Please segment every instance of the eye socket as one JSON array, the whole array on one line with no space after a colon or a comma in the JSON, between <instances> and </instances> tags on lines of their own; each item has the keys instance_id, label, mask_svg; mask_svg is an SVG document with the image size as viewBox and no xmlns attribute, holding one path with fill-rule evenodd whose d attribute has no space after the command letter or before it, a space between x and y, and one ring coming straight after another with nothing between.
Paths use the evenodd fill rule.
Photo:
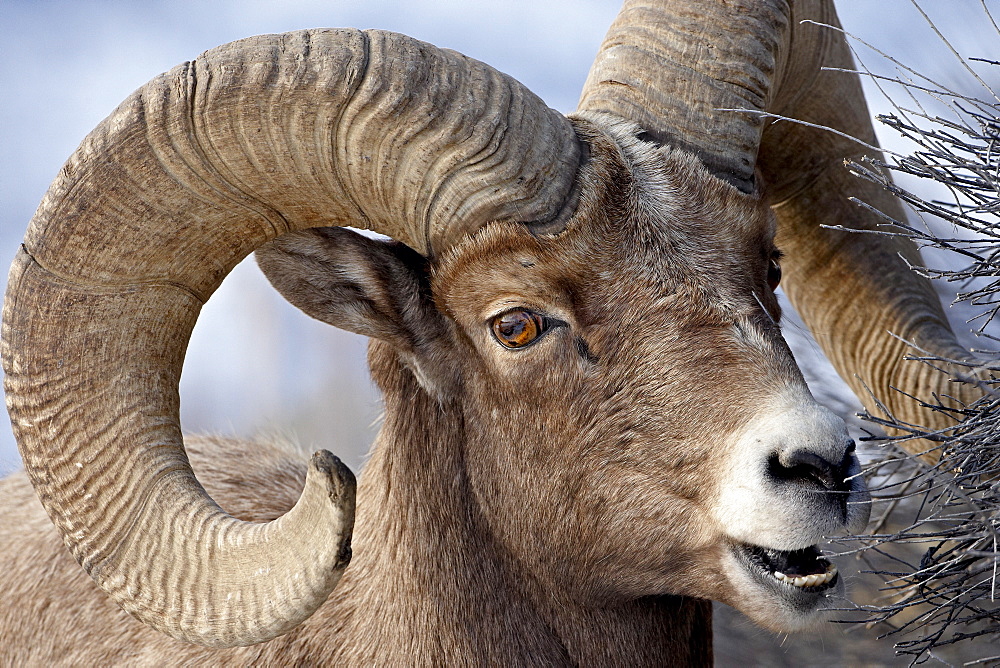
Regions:
<instances>
[{"instance_id":1,"label":"eye socket","mask_svg":"<svg viewBox=\"0 0 1000 668\"><path fill-rule=\"evenodd\" d=\"M543 316L525 309L515 309L494 317L491 322L491 328L494 336L499 343L505 347L511 349L523 348L538 339L549 327L548 320Z\"/></svg>"},{"instance_id":2,"label":"eye socket","mask_svg":"<svg viewBox=\"0 0 1000 668\"><path fill-rule=\"evenodd\" d=\"M780 252L776 252L770 257L769 261L767 275L767 281L772 292L776 290L780 282L782 276L782 272L779 260L781 256Z\"/></svg>"}]
</instances>

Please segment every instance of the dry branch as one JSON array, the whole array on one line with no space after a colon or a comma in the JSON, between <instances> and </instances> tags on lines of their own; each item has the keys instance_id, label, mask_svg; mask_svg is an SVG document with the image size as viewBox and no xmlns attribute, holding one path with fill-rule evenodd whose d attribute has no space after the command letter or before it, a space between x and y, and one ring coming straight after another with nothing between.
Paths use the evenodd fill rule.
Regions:
<instances>
[{"instance_id":1,"label":"dry branch","mask_svg":"<svg viewBox=\"0 0 1000 668\"><path fill-rule=\"evenodd\" d=\"M871 159L847 163L852 172L893 192L911 208L919 225L886 217L881 233L908 237L921 246L947 250L955 259L951 266L919 269L934 279L959 285L956 300L977 308L970 321L983 344L978 365L963 363L969 374L952 379L956 383L977 383L985 395L972 405L962 405L947 397L923 397L924 406L953 416L954 426L933 432L890 415L861 414L864 419L897 435L892 437L874 436L865 439L876 446L876 457L867 470L874 498L874 534L844 540L861 542L855 551L885 583L879 602L855 607L864 622L884 627L883 637L894 638L897 652L919 663L937 657L937 649L964 642L964 656L976 656L975 664L996 662L1000 636L1000 399L1000 354L995 348L1000 300L1000 129L1000 102L982 78L975 76L984 89L979 97L964 95L909 71L894 78L871 74L880 88L888 82L899 86L915 108L910 110L894 103L895 112L877 118L915 145L909 155L894 155L886 161ZM945 186L951 197L934 200L893 182L891 174L906 175ZM900 447L901 442L918 438L933 442L940 459L933 465ZM963 364L914 350L912 359L938 368ZM951 225L947 234L925 222L936 217ZM971 58L995 69L1000 63Z\"/></svg>"}]
</instances>

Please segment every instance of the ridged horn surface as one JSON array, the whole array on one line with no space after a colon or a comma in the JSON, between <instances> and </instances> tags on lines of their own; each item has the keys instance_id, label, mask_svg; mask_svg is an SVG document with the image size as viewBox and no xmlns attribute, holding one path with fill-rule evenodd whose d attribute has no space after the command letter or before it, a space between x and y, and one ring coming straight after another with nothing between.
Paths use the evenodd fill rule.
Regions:
<instances>
[{"instance_id":1,"label":"ridged horn surface","mask_svg":"<svg viewBox=\"0 0 1000 668\"><path fill-rule=\"evenodd\" d=\"M882 159L882 154L839 135L802 124L782 121L771 123L764 132L758 164L779 223L778 245L785 251L783 289L841 376L873 415L883 415L872 394L899 420L936 430L952 426L955 421L945 413L929 410L908 395L933 402L936 395L970 403L983 394L975 385L952 383L952 375L904 358L925 352L951 359L968 360L971 354L956 341L932 284L908 267L923 265L918 249L907 239L829 229L835 226L875 232L882 221L877 215L848 201L852 196L903 222L907 217L899 200L876 184L854 177L844 166L844 160L868 155ZM770 109L776 114L835 129L877 147L877 143L858 74L821 68L856 69L845 35L838 30L801 21L807 20L840 27L833 3L825 0L800 0L792 5L792 30L787 64ZM914 451L926 449L927 443L915 442L908 445ZM951 374L969 374L965 368L954 367Z\"/></svg>"},{"instance_id":2,"label":"ridged horn surface","mask_svg":"<svg viewBox=\"0 0 1000 668\"><path fill-rule=\"evenodd\" d=\"M611 113L639 124L656 141L690 151L701 159L709 171L746 192L754 191L754 169L764 121L759 115L717 111L721 109L765 109L779 64L777 60L783 41L787 37L788 9L784 0L765 1L757 0L674 2L651 0L627 0L608 32L584 86L577 110Z\"/></svg>"},{"instance_id":3,"label":"ridged horn surface","mask_svg":"<svg viewBox=\"0 0 1000 668\"><path fill-rule=\"evenodd\" d=\"M185 456L179 422L177 388L188 337L203 304L235 264L260 245L287 231L316 226L349 225L377 230L428 254L440 251L489 220L549 221L558 215L575 176L579 150L570 123L513 80L477 62L395 34L346 30L318 30L250 38L214 49L144 85L91 133L61 171L33 218L11 273L3 314L2 345L8 405L24 463L44 505L76 558L115 601L138 618L173 637L213 646L251 644L285 633L311 614L326 599L347 563L354 505L354 476L328 452L314 454L302 498L290 513L269 524L241 523L222 511L199 486Z\"/></svg>"}]
</instances>

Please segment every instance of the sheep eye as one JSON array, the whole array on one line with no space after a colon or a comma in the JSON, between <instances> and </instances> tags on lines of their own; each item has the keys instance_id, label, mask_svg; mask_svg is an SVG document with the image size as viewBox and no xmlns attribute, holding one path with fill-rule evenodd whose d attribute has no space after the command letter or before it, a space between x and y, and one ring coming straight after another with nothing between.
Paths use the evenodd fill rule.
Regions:
<instances>
[{"instance_id":1,"label":"sheep eye","mask_svg":"<svg viewBox=\"0 0 1000 668\"><path fill-rule=\"evenodd\" d=\"M491 325L493 334L499 343L505 347L511 349L521 348L526 346L539 338L548 327L547 319L534 312L522 309L517 309L499 315L493 318Z\"/></svg>"},{"instance_id":2,"label":"sheep eye","mask_svg":"<svg viewBox=\"0 0 1000 668\"><path fill-rule=\"evenodd\" d=\"M775 254L770 257L768 268L767 277L768 283L772 291L776 290L780 282L782 274L780 263L779 264L780 255Z\"/></svg>"}]
</instances>

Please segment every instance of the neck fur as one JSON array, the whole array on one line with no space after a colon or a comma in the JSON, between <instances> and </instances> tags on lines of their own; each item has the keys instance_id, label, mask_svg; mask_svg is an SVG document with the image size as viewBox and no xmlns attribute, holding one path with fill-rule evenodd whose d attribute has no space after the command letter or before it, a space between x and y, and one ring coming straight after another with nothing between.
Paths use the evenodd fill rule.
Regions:
<instances>
[{"instance_id":1,"label":"neck fur","mask_svg":"<svg viewBox=\"0 0 1000 668\"><path fill-rule=\"evenodd\" d=\"M386 420L359 483L354 558L332 600L317 613L316 623L331 624L337 658L349 665L397 664L460 665L496 664L523 665L647 665L707 665L711 663L711 606L707 601L674 597L656 597L598 608L582 606L560 596L517 566L516 558L494 540L487 529L465 475L463 415L459 404L440 403L423 391L410 372L389 351L372 348L372 371L385 396Z\"/></svg>"}]
</instances>

